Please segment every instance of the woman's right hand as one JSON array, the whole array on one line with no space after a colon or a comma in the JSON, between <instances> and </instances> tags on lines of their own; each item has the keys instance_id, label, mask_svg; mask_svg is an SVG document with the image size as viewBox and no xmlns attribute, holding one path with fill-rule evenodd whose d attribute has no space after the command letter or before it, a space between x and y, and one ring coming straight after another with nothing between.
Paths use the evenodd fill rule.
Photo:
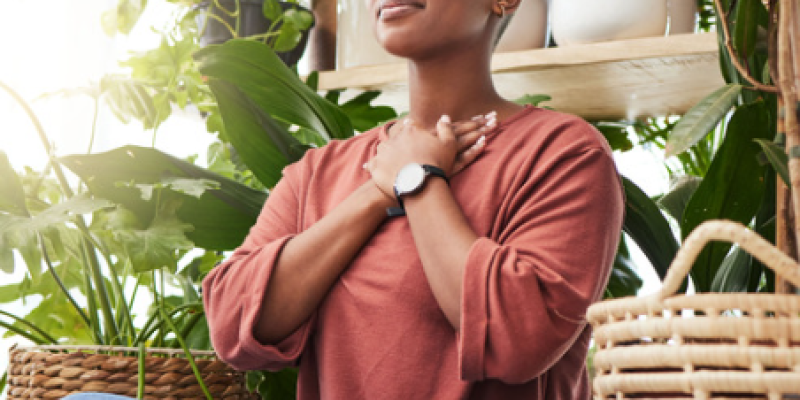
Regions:
<instances>
[{"instance_id":1,"label":"woman's right hand","mask_svg":"<svg viewBox=\"0 0 800 400\"><path fill-rule=\"evenodd\" d=\"M465 168L475 160L481 153L486 143L486 135L497 127L496 112L491 112L485 115L476 116L471 121L461 121L455 122L451 125L458 142L458 153L451 174L453 176Z\"/></svg>"}]
</instances>

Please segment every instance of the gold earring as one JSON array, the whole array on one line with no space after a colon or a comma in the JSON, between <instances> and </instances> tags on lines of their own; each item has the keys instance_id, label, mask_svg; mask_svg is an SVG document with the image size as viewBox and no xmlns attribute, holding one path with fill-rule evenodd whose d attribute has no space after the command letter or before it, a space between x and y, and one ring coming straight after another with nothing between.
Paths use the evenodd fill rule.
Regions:
<instances>
[{"instance_id":1,"label":"gold earring","mask_svg":"<svg viewBox=\"0 0 800 400\"><path fill-rule=\"evenodd\" d=\"M506 12L505 7L505 3L503 2L499 2L497 3L500 8L501 12L500 13L499 18L503 18L504 17Z\"/></svg>"}]
</instances>

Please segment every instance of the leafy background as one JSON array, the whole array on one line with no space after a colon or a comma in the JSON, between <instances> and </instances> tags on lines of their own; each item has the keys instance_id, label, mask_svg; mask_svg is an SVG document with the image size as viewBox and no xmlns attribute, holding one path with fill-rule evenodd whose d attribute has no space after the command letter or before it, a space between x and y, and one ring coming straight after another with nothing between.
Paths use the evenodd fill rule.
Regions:
<instances>
[{"instance_id":1,"label":"leafy background","mask_svg":"<svg viewBox=\"0 0 800 400\"><path fill-rule=\"evenodd\" d=\"M92 83L115 66L115 60L133 47L124 38L106 39L99 31L99 15L105 4L78 5L46 0L46 4L52 6L41 17L54 19L42 24L50 30L10 49L8 54L18 54L11 63L0 66L0 77L20 90L26 99L38 98L41 94L77 87L33 102L38 113L43 116L48 131L53 133L58 155L85 153L93 114L92 103L81 100L81 96L88 98L98 95L97 88L112 88L117 91L137 91L136 87L117 85L112 80ZM212 146L206 150L211 138L207 137L205 123L192 113L173 110L173 116L154 132L141 129L154 125L153 120L131 121L130 125L117 124L112 115L126 110L101 109L98 123L105 135L95 142L94 152L112 148L125 143L134 143L146 147L154 143L158 148L181 158L188 158L222 172L231 165L225 164L225 149ZM8 153L16 170L27 164L39 170L45 165L45 158L28 122L6 97L0 96L0 108L3 112L0 149ZM634 151L618 154L617 158L622 172L652 195L666 191L666 174L658 157L644 147L636 147ZM246 82L235 81L250 74L244 73L210 82L222 104L234 104L229 110L253 106L243 101L236 86L247 87ZM287 160L299 155L304 145L298 142L287 142L270 149L268 145L246 147L257 151L240 153L242 159L262 157L259 151L271 151ZM20 24L9 16L35 13L42 3L32 6L19 0L10 2L15 8L1 17L0 32L10 36ZM113 176L114 171L108 171L89 165L82 169L73 163L74 170L80 174L96 176L96 184L101 184L103 175ZM627 127L604 124L601 129L625 147ZM632 249L621 249L618 264L629 265L631 256L639 266L648 264ZM336 136L346 136L349 122L330 120L326 130ZM276 181L275 169L267 167L262 170L254 169L252 173L266 185ZM143 149L131 147L119 153L111 153L105 157L121 159L132 152L138 157L150 157ZM197 243L214 243L214 238L202 238L203 229L186 230L186 235ZM187 188L184 181L170 181L157 184L181 191L190 191L198 188ZM648 283L645 292L654 289L653 273L645 268L639 271ZM129 188L134 192L147 192L160 188L138 186ZM259 123L281 126L264 115ZM171 247L186 246L178 234ZM60 304L39 304L41 310L51 310ZM131 216L116 215L114 220L101 223L115 223ZM29 57L32 48L49 49L38 54ZM304 141L319 144L329 138L320 138ZM209 63L208 75L214 75L213 63ZM293 115L280 115L285 121L292 121ZM358 130L362 121L354 118L353 123ZM123 236L121 243L141 243L135 240L126 240ZM142 266L159 260L140 260ZM257 100L258 93L247 93L251 99ZM130 209L142 208L140 204L129 204ZM32 302L26 305L16 305L30 308L37 305ZM132 38L147 32L132 32ZM169 229L184 230L179 224ZM16 277L0 276L13 282ZM65 157L64 162L68 166L71 160ZM213 260L200 261L213 264ZM61 97L71 95L67 100ZM306 128L320 128L312 125Z\"/></svg>"}]
</instances>

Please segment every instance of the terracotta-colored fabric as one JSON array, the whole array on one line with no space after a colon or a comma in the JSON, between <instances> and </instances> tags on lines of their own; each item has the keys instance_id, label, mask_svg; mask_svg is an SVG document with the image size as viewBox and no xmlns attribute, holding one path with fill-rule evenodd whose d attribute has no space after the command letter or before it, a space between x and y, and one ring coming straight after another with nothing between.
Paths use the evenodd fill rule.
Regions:
<instances>
[{"instance_id":1,"label":"terracotta-colored fabric","mask_svg":"<svg viewBox=\"0 0 800 400\"><path fill-rule=\"evenodd\" d=\"M591 332L583 318L588 305L601 297L618 246L623 210L622 191L609 148L599 132L579 118L530 106L502 124L488 138L484 153L472 165L451 179L451 188L474 230L482 237L471 248L465 273L460 334L456 333L440 309L427 282L405 217L387 219L342 275L312 318L283 342L265 345L255 340L252 333L267 282L284 243L316 222L370 177L362 168L386 134L385 127L310 152L299 162L287 168L244 244L204 280L203 291L213 344L220 357L238 369L276 369L300 364L299 399L585 399L591 394L584 365Z\"/></svg>"}]
</instances>

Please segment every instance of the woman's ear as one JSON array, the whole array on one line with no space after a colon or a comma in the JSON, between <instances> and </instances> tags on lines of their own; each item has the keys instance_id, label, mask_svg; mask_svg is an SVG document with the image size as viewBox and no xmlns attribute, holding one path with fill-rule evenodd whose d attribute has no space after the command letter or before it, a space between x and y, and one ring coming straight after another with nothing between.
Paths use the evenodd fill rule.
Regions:
<instances>
[{"instance_id":1,"label":"woman's ear","mask_svg":"<svg viewBox=\"0 0 800 400\"><path fill-rule=\"evenodd\" d=\"M514 12L519 6L521 0L493 0L492 10L497 16L503 17L508 15Z\"/></svg>"}]
</instances>

